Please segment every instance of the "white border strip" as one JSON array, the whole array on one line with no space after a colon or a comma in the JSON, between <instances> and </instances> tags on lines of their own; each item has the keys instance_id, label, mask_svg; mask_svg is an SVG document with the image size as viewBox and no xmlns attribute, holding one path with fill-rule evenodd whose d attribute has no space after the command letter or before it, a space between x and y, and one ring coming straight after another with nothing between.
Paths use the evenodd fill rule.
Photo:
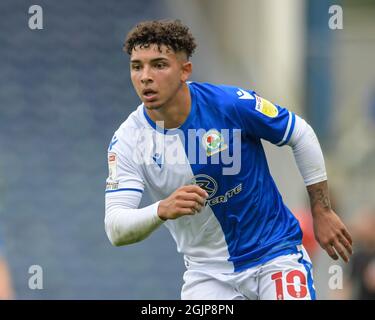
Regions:
<instances>
[{"instance_id":1,"label":"white border strip","mask_svg":"<svg viewBox=\"0 0 375 320\"><path fill-rule=\"evenodd\" d=\"M285 131L285 133L282 139L279 143L275 144L278 146L284 143L289 133L291 127L292 121L292 115L290 111L288 111L289 115L289 117L287 127Z\"/></svg>"}]
</instances>

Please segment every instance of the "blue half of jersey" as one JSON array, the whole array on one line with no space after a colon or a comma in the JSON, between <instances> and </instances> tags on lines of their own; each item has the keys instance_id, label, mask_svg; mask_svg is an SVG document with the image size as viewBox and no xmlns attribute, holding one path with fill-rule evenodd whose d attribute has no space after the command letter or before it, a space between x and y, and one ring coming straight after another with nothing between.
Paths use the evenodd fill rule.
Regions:
<instances>
[{"instance_id":1,"label":"blue half of jersey","mask_svg":"<svg viewBox=\"0 0 375 320\"><path fill-rule=\"evenodd\" d=\"M212 205L211 208L220 224L228 247L229 259L233 264L235 271L240 271L266 262L278 256L291 253L297 253L296 245L301 244L302 240L302 233L298 221L284 203L269 170L261 139L269 141L274 144L283 145L288 142L293 130L295 115L286 109L276 105L277 111L277 116L269 117L256 109L257 100L255 92L230 86L191 82L189 86L192 100L191 111L187 119L179 129L183 131L186 138L189 130L202 128L206 130L215 129L219 132L223 129L230 129L229 141L223 141L228 145L229 153L233 155L233 129L241 129L241 168L238 174L232 175L223 175L222 168L228 165L219 160L217 164L210 162L203 164L195 163L190 165L194 175L208 175L217 182L217 190L216 195L221 195L241 184L243 190L225 202ZM202 148L201 137L196 137L196 148ZM188 155L188 146L186 142L185 150Z\"/></svg>"}]
</instances>

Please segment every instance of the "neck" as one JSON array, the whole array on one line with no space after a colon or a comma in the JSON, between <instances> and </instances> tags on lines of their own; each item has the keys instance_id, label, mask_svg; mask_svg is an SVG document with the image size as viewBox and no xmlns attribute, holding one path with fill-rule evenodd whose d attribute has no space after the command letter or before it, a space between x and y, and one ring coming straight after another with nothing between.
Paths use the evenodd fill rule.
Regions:
<instances>
[{"instance_id":1,"label":"neck","mask_svg":"<svg viewBox=\"0 0 375 320\"><path fill-rule=\"evenodd\" d=\"M164 121L164 128L167 129L177 128L183 124L187 118L190 112L191 106L191 98L189 88L187 84L183 83L174 96L162 106L158 109L150 110L146 108L146 112L151 119L155 122L160 121Z\"/></svg>"}]
</instances>

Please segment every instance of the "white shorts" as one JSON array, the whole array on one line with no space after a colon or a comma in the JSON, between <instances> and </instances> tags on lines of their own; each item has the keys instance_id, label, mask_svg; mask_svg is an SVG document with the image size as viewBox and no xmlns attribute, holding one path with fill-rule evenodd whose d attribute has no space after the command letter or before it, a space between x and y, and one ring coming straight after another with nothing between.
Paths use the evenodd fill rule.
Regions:
<instances>
[{"instance_id":1,"label":"white shorts","mask_svg":"<svg viewBox=\"0 0 375 320\"><path fill-rule=\"evenodd\" d=\"M184 283L181 293L181 299L186 300L258 300L294 300L298 299L303 300L315 300L315 290L313 282L312 265L311 261L304 247L300 245L296 254L290 254L277 257L263 264L240 272L226 273L217 273L200 269L188 269L184 274Z\"/></svg>"}]
</instances>

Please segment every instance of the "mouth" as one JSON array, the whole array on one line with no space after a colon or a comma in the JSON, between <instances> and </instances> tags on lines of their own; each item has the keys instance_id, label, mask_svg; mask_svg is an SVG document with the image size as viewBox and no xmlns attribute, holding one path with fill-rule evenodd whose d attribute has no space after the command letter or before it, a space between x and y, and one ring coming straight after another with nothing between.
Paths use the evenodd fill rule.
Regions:
<instances>
[{"instance_id":1,"label":"mouth","mask_svg":"<svg viewBox=\"0 0 375 320\"><path fill-rule=\"evenodd\" d=\"M151 89L146 89L142 90L142 96L143 96L145 100L150 101L155 99L157 94L157 92Z\"/></svg>"}]
</instances>

